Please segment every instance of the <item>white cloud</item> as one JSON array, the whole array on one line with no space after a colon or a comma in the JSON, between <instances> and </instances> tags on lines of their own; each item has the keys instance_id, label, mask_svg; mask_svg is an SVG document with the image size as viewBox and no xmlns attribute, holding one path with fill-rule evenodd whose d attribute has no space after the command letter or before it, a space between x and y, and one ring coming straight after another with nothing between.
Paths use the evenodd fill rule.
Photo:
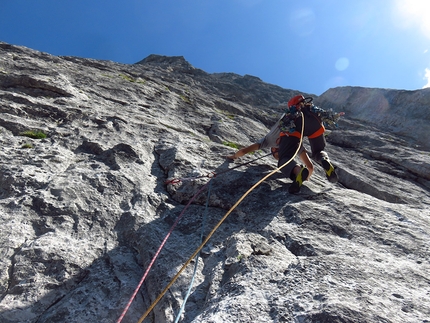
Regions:
<instances>
[{"instance_id":1,"label":"white cloud","mask_svg":"<svg viewBox=\"0 0 430 323\"><path fill-rule=\"evenodd\" d=\"M423 90L425 88L430 88L430 69L428 68L425 69L425 73L424 80L426 80L427 81L426 85L423 86Z\"/></svg>"}]
</instances>

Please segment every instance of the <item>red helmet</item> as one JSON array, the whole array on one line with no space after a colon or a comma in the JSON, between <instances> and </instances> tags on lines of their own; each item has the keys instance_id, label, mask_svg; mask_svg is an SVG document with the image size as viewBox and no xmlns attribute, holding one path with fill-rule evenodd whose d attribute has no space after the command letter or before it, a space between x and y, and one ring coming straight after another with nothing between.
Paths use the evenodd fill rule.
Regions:
<instances>
[{"instance_id":1,"label":"red helmet","mask_svg":"<svg viewBox=\"0 0 430 323\"><path fill-rule=\"evenodd\" d=\"M296 96L295 96L291 99L288 101L288 107L290 108L291 106L295 106L299 104L300 102L305 101L305 99L303 95L298 95Z\"/></svg>"}]
</instances>

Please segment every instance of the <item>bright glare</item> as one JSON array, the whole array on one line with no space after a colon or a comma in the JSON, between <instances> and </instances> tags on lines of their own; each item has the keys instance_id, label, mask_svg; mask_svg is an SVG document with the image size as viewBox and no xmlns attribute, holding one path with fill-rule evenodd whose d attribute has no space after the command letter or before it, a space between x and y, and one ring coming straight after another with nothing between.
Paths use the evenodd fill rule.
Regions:
<instances>
[{"instance_id":1,"label":"bright glare","mask_svg":"<svg viewBox=\"0 0 430 323\"><path fill-rule=\"evenodd\" d=\"M348 58L342 57L337 60L335 64L335 68L339 71L343 71L347 69L349 65L349 61Z\"/></svg>"},{"instance_id":2,"label":"bright glare","mask_svg":"<svg viewBox=\"0 0 430 323\"><path fill-rule=\"evenodd\" d=\"M426 37L430 39L430 1L426 0L397 0L396 7L397 15L397 21L399 26L406 28L418 25L422 32Z\"/></svg>"}]
</instances>

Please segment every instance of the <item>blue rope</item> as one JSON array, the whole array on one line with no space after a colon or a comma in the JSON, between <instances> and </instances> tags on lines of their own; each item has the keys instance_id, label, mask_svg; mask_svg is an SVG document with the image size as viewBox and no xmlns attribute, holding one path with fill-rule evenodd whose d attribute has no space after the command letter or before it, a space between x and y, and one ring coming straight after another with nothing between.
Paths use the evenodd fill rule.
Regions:
<instances>
[{"instance_id":1,"label":"blue rope","mask_svg":"<svg viewBox=\"0 0 430 323\"><path fill-rule=\"evenodd\" d=\"M195 260L195 264L190 284L185 297L182 305L178 313L174 322L174 323L178 323L183 312L187 301L191 293L191 290L193 286L195 277L197 272L199 256L197 255L196 254ZM202 243L204 235L204 229L205 229L208 210L208 206L210 197L212 182L212 177L209 182L208 194L207 197L205 209L203 216L201 229L200 240L200 244Z\"/></svg>"}]
</instances>

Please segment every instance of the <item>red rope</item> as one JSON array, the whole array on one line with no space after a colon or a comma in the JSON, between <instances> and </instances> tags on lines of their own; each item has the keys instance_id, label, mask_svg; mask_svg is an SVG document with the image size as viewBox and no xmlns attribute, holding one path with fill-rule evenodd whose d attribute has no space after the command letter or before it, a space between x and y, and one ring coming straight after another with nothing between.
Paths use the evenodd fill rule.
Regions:
<instances>
[{"instance_id":1,"label":"red rope","mask_svg":"<svg viewBox=\"0 0 430 323\"><path fill-rule=\"evenodd\" d=\"M217 174L215 172L211 172L211 173L205 175L194 177L176 178L170 180L166 180L165 183L166 185L171 184L177 184L181 182L190 181L192 181L203 178L212 178L216 177Z\"/></svg>"},{"instance_id":2,"label":"red rope","mask_svg":"<svg viewBox=\"0 0 430 323\"><path fill-rule=\"evenodd\" d=\"M197 179L206 178L210 179L191 199L178 217L168 233L162 242L159 248L156 253L153 257L149 265L142 278L125 308L121 315L117 321L117 323L121 323L122 320L129 309L134 299L141 287L149 272L155 261L165 244L167 240L182 217L184 213L189 206L205 188L213 178L214 178L218 175L224 174L238 168L270 155L271 153L268 154L244 163L238 165L229 169L219 172L220 173L211 172L205 175L200 176L196 177L180 178L176 178L169 180L165 181L165 184L177 184L181 182L188 181L193 181Z\"/></svg>"},{"instance_id":3,"label":"red rope","mask_svg":"<svg viewBox=\"0 0 430 323\"><path fill-rule=\"evenodd\" d=\"M121 315L117 321L117 323L120 323L124 317L131 305L134 299L142 285L148 274L155 261L165 244L167 240L170 236L176 226L179 222L186 210L190 205L197 197L206 187L209 183L211 181L208 181L190 200L186 206L178 217L168 233L164 239L161 244L151 261L143 276L133 294Z\"/></svg>"}]
</instances>

